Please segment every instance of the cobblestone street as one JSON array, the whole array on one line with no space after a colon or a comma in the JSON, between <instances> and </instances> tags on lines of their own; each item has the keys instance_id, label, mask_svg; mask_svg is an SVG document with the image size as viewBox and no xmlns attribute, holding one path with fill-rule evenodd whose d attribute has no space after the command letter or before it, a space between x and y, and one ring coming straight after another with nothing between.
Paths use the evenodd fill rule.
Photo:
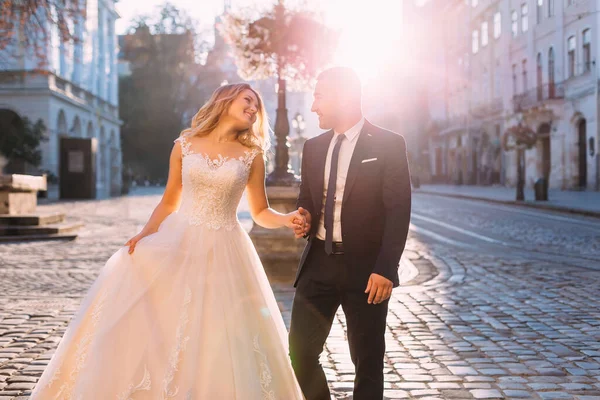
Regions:
<instances>
[{"instance_id":1,"label":"cobblestone street","mask_svg":"<svg viewBox=\"0 0 600 400\"><path fill-rule=\"evenodd\" d=\"M386 367L386 397L392 399L414 398L431 399L600 399L600 220L538 211L523 211L510 207L416 194L414 200L413 219L404 268L417 267L419 276L405 271L405 284L393 292L388 319ZM141 228L160 198L160 189L143 189L128 197L97 201L52 204L39 207L44 212L65 211L69 218L85 223L78 239L72 242L40 242L0 244L0 400L27 398L52 354L79 302L108 258ZM350 398L354 375L344 331L345 321L340 311L321 358L336 399ZM278 286L274 289L287 321L294 291L290 287Z\"/></svg>"}]
</instances>

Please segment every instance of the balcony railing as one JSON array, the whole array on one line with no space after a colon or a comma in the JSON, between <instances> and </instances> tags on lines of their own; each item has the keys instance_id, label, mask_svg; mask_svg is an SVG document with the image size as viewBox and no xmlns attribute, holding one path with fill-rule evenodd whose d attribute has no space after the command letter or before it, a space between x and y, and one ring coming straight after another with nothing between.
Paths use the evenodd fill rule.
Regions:
<instances>
[{"instance_id":1,"label":"balcony railing","mask_svg":"<svg viewBox=\"0 0 600 400\"><path fill-rule=\"evenodd\" d=\"M502 98L496 98L490 102L483 104L478 105L473 107L471 112L471 116L477 118L484 118L500 113L503 109L503 105Z\"/></svg>"},{"instance_id":2,"label":"balcony railing","mask_svg":"<svg viewBox=\"0 0 600 400\"><path fill-rule=\"evenodd\" d=\"M520 94L513 96L513 107L515 112L525 110L540 104L548 100L563 99L565 94L565 88L563 83L548 83L535 88Z\"/></svg>"}]
</instances>

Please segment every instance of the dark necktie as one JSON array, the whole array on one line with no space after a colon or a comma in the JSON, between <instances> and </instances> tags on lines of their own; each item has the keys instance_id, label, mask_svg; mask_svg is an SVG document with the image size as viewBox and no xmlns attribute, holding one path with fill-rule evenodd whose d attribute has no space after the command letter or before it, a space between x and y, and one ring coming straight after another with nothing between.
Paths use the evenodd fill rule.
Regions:
<instances>
[{"instance_id":1,"label":"dark necktie","mask_svg":"<svg viewBox=\"0 0 600 400\"><path fill-rule=\"evenodd\" d=\"M324 224L326 230L325 251L329 256L333 251L333 235L334 215L335 197L339 154L339 153L342 142L345 138L344 134L338 135L338 137L334 147L331 159L331 164L325 205Z\"/></svg>"}]
</instances>

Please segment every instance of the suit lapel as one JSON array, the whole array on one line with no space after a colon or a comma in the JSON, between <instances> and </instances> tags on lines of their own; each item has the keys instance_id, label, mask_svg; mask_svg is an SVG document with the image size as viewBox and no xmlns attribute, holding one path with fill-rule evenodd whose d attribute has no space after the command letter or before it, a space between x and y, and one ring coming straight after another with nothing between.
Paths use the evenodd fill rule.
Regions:
<instances>
[{"instance_id":1,"label":"suit lapel","mask_svg":"<svg viewBox=\"0 0 600 400\"><path fill-rule=\"evenodd\" d=\"M371 145L371 132L370 125L366 120L360 134L350 162L348 173L345 184L342 205L345 204L348 198L356 179L362 161L369 152Z\"/></svg>"},{"instance_id":2,"label":"suit lapel","mask_svg":"<svg viewBox=\"0 0 600 400\"><path fill-rule=\"evenodd\" d=\"M321 211L323 198L324 184L324 173L327 154L333 135L333 129L321 135L321 140L316 149L315 156L314 173L316 174L316 178L314 181L314 186L310 188L313 198L313 203L315 207L315 211L317 212Z\"/></svg>"}]
</instances>

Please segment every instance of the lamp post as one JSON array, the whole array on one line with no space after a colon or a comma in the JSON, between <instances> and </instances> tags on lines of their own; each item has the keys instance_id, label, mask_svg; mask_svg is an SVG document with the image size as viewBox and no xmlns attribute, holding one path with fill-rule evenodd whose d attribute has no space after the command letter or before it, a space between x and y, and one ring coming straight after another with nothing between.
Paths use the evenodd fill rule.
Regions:
<instances>
[{"instance_id":1,"label":"lamp post","mask_svg":"<svg viewBox=\"0 0 600 400\"><path fill-rule=\"evenodd\" d=\"M290 127L286 105L286 79L284 75L288 49L284 41L279 41L276 51L277 85L276 91L278 99L274 132L276 140L274 170L265 178L267 196L271 207L280 212L287 213L296 209L296 202L299 192L299 179L289 167L289 146L288 138ZM286 228L281 228L272 230L263 228L254 222L250 235L260 257L270 282L278 282L290 284L294 281L301 253L304 247L302 241L296 240L292 231ZM283 32L285 27L285 9L282 0L278 0L275 10L276 32Z\"/></svg>"},{"instance_id":2,"label":"lamp post","mask_svg":"<svg viewBox=\"0 0 600 400\"><path fill-rule=\"evenodd\" d=\"M286 80L283 74L286 60L287 46L280 40L277 55L277 97L278 101L274 131L277 143L275 149L275 163L274 170L266 177L266 186L297 186L299 182L297 178L289 167L289 145L288 141L289 129L289 124L286 105ZM275 10L275 19L277 27L277 32L282 32L284 28L285 8L282 0L278 0Z\"/></svg>"},{"instance_id":3,"label":"lamp post","mask_svg":"<svg viewBox=\"0 0 600 400\"><path fill-rule=\"evenodd\" d=\"M306 140L303 136L303 133L306 127L306 124L303 115L297 112L292 120L292 126L294 129L296 134L292 141L292 163L292 169L298 174L300 174L301 164L301 160L303 147Z\"/></svg>"}]
</instances>

